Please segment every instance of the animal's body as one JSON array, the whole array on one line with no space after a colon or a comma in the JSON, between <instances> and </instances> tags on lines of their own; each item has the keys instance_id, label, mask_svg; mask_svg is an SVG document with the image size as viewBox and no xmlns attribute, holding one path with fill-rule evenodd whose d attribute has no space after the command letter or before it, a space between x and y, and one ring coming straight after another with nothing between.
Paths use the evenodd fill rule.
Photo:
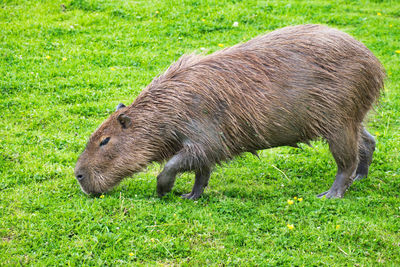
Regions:
<instances>
[{"instance_id":1,"label":"animal's body","mask_svg":"<svg viewBox=\"0 0 400 267\"><path fill-rule=\"evenodd\" d=\"M127 176L139 171L151 162L166 162L163 171L157 176L157 190L160 197L171 190L178 172L195 171L195 182L192 192L183 196L192 199L199 198L208 182L212 168L220 162L240 154L280 146L295 146L321 137L327 141L338 168L335 182L327 192L320 194L329 197L341 197L353 180L367 176L375 146L374 138L362 126L363 119L380 95L385 75L384 70L377 58L362 44L343 32L320 25L302 25L280 29L238 45L206 56L194 55L183 56L163 74L153 80L128 107L121 105L92 135L76 166L75 173L84 191L88 193L99 193L107 191Z\"/></svg>"}]
</instances>

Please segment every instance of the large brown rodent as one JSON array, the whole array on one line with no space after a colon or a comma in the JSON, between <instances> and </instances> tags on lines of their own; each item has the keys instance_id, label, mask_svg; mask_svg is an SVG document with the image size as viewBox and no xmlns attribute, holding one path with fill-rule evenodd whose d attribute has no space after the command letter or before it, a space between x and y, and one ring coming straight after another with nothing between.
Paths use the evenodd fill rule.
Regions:
<instances>
[{"instance_id":1,"label":"large brown rodent","mask_svg":"<svg viewBox=\"0 0 400 267\"><path fill-rule=\"evenodd\" d=\"M331 188L318 196L341 197L354 180L367 176L375 146L374 138L362 126L363 119L379 96L384 83L385 72L377 58L362 44L343 32L320 25L303 25L283 28L241 44L204 56L191 54L183 56L163 74L153 80L128 107L120 104L117 109L91 136L76 165L75 174L84 192L91 194L106 192L126 177L136 173L152 162L166 162L163 171L157 176L157 191L161 197L172 189L177 173L195 171L195 182L192 192L182 197L196 199L201 195L208 182L212 168L218 163L242 153L280 146L292 146L321 137L327 141L338 168L336 178Z\"/></svg>"}]
</instances>

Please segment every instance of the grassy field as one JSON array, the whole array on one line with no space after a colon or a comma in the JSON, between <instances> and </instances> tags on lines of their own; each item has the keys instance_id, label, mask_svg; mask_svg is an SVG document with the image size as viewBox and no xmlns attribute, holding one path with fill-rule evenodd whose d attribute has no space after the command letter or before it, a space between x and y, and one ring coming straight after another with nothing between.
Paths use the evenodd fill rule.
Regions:
<instances>
[{"instance_id":1,"label":"grassy field","mask_svg":"<svg viewBox=\"0 0 400 267\"><path fill-rule=\"evenodd\" d=\"M322 0L250 1L109 1L103 0L23 1L2 0L0 6L0 265L156 265L309 265L399 266L400 262L400 11L399 1L326 1ZM356 182L341 200L320 200L315 195L329 189L337 169L326 144L314 141L314 148L304 146L302 150L286 147L262 151L259 159L247 154L217 167L203 196L197 201L182 200L179 195L190 191L194 175L182 174L172 192L161 200L156 195L156 176L161 169L158 165L151 166L144 172L126 180L112 191L99 198L92 198L83 194L73 176L73 167L89 136L121 101L128 105L152 79L185 53L206 51L210 53L284 26L318 22L347 32L366 44L384 64L388 75L385 92L375 111L370 114L367 127L377 139L377 147L368 179Z\"/></svg>"}]
</instances>

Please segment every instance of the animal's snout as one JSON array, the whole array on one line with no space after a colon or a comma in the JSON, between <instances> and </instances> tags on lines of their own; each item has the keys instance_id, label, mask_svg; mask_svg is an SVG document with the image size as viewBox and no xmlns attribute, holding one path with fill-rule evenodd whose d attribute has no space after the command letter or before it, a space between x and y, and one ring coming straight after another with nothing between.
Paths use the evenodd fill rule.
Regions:
<instances>
[{"instance_id":1,"label":"animal's snout","mask_svg":"<svg viewBox=\"0 0 400 267\"><path fill-rule=\"evenodd\" d=\"M75 166L74 174L76 178L80 183L84 181L85 180L87 180L88 174L86 170L86 168L84 168L79 164L77 164L76 168Z\"/></svg>"}]
</instances>

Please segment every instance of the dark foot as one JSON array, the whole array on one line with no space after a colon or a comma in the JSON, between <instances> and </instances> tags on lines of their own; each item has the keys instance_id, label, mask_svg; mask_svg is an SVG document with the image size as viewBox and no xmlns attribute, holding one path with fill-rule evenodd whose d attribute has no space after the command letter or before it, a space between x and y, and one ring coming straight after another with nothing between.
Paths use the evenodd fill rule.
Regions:
<instances>
[{"instance_id":1,"label":"dark foot","mask_svg":"<svg viewBox=\"0 0 400 267\"><path fill-rule=\"evenodd\" d=\"M333 184L329 190L318 195L316 196L319 198L324 198L322 197L331 198L342 198L344 195L348 187L352 184L354 175L355 174L351 175L347 174L344 172L339 172L336 176L336 178ZM352 172L348 172L346 173L350 173Z\"/></svg>"},{"instance_id":2,"label":"dark foot","mask_svg":"<svg viewBox=\"0 0 400 267\"><path fill-rule=\"evenodd\" d=\"M182 198L194 200L199 198L203 192L205 187L208 185L208 181L210 177L211 171L209 167L205 167L201 170L197 170L196 172L195 181L192 191L190 193L182 195Z\"/></svg>"},{"instance_id":3,"label":"dark foot","mask_svg":"<svg viewBox=\"0 0 400 267\"><path fill-rule=\"evenodd\" d=\"M171 175L170 176L167 172L163 171L162 173L157 176L157 193L159 197L162 197L171 191L174 184L175 178L175 174Z\"/></svg>"},{"instance_id":4,"label":"dark foot","mask_svg":"<svg viewBox=\"0 0 400 267\"><path fill-rule=\"evenodd\" d=\"M344 194L344 191L343 193L337 192L335 192L330 189L331 190L329 190L318 195L316 196L319 198L324 198L322 197L329 198L342 198Z\"/></svg>"},{"instance_id":5,"label":"dark foot","mask_svg":"<svg viewBox=\"0 0 400 267\"><path fill-rule=\"evenodd\" d=\"M158 197L162 198L163 197L169 192L162 190L161 191L158 187L157 189L157 193Z\"/></svg>"},{"instance_id":6,"label":"dark foot","mask_svg":"<svg viewBox=\"0 0 400 267\"><path fill-rule=\"evenodd\" d=\"M201 194L196 194L192 192L191 193L183 194L181 197L185 199L195 200L199 198Z\"/></svg>"},{"instance_id":7,"label":"dark foot","mask_svg":"<svg viewBox=\"0 0 400 267\"><path fill-rule=\"evenodd\" d=\"M159 198L165 197L164 196L168 193L161 192L157 190L157 194Z\"/></svg>"},{"instance_id":8,"label":"dark foot","mask_svg":"<svg viewBox=\"0 0 400 267\"><path fill-rule=\"evenodd\" d=\"M369 164L364 162L360 162L358 166L354 180L360 180L366 178L368 174L369 168Z\"/></svg>"},{"instance_id":9,"label":"dark foot","mask_svg":"<svg viewBox=\"0 0 400 267\"><path fill-rule=\"evenodd\" d=\"M354 181L359 180L361 180L367 178L367 174L363 174L359 173L361 174L356 174L355 179L354 177Z\"/></svg>"}]
</instances>

